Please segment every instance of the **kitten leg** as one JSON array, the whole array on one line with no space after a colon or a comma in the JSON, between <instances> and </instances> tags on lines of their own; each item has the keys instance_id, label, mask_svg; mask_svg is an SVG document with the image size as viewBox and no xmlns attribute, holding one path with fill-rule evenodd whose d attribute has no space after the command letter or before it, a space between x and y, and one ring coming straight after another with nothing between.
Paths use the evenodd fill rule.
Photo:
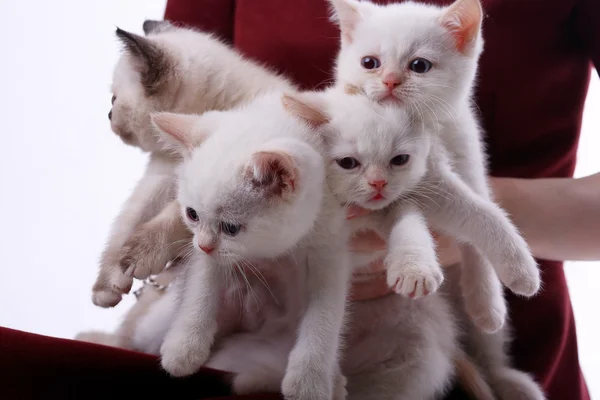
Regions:
<instances>
[{"instance_id":1,"label":"kitten leg","mask_svg":"<svg viewBox=\"0 0 600 400\"><path fill-rule=\"evenodd\" d=\"M137 279L144 279L151 275L159 273L163 271L167 263L181 254L184 248L190 244L192 235L181 219L179 202L173 200L156 217L141 226L127 241L122 248L120 260L120 265L125 275L129 277L133 276Z\"/></svg>"},{"instance_id":2,"label":"kitten leg","mask_svg":"<svg viewBox=\"0 0 600 400\"><path fill-rule=\"evenodd\" d=\"M437 184L440 194L421 198L428 218L436 227L450 234L460 240L472 244L482 251L491 261L501 281L515 293L530 296L536 293L540 286L540 272L526 242L499 206L492 201L487 201L473 192L454 172L445 168L437 168L429 178Z\"/></svg>"},{"instance_id":3,"label":"kitten leg","mask_svg":"<svg viewBox=\"0 0 600 400\"><path fill-rule=\"evenodd\" d=\"M311 249L308 256L307 283L308 305L300 325L297 340L289 356L289 360L282 386L282 392L286 400L312 399L317 400L331 400L336 372L341 335L345 309L345 302L349 277L349 267L344 239L339 246L331 247L324 246Z\"/></svg>"},{"instance_id":4,"label":"kitten leg","mask_svg":"<svg viewBox=\"0 0 600 400\"><path fill-rule=\"evenodd\" d=\"M485 332L489 333L493 333L502 328L505 322L507 314L507 309L502 286L492 265L474 246L467 244L463 244L460 248L462 257L460 282L465 303L464 304L466 311L473 323Z\"/></svg>"},{"instance_id":5,"label":"kitten leg","mask_svg":"<svg viewBox=\"0 0 600 400\"><path fill-rule=\"evenodd\" d=\"M506 351L510 340L508 323L500 330L492 334L487 334L476 327L469 319L465 312L464 301L459 283L461 272L459 268L449 268L445 270L447 277L446 294L448 299L451 299L458 317L465 329L462 337L465 352L474 360L498 400L544 400L545 396L537 383L527 374L510 367L510 361Z\"/></svg>"},{"instance_id":6,"label":"kitten leg","mask_svg":"<svg viewBox=\"0 0 600 400\"><path fill-rule=\"evenodd\" d=\"M210 256L199 255L199 261L187 266L181 302L175 320L167 333L160 350L162 367L170 374L177 377L190 375L197 371L208 359L217 330L216 314L220 297L221 275L218 266Z\"/></svg>"},{"instance_id":7,"label":"kitten leg","mask_svg":"<svg viewBox=\"0 0 600 400\"><path fill-rule=\"evenodd\" d=\"M151 158L144 174L113 224L110 238L101 257L99 273L92 290L92 300L95 305L103 307L112 307L119 303L123 294L129 292L132 284L132 278L124 275L119 265L120 252L124 243L139 225L153 217L172 194L173 178L172 165L161 159Z\"/></svg>"},{"instance_id":8,"label":"kitten leg","mask_svg":"<svg viewBox=\"0 0 600 400\"><path fill-rule=\"evenodd\" d=\"M387 270L387 283L397 293L413 298L424 296L437 291L443 281L443 272L438 262L433 239L421 211L413 205L405 205L396 209L394 215L396 221L391 230L388 247L388 253L385 259L385 263Z\"/></svg>"}]
</instances>

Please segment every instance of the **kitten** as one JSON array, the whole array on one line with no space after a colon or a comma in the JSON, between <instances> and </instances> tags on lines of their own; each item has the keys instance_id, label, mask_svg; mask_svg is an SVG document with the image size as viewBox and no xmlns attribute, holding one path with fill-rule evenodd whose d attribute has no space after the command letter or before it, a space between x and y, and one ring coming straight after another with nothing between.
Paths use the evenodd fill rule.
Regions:
<instances>
[{"instance_id":1,"label":"kitten","mask_svg":"<svg viewBox=\"0 0 600 400\"><path fill-rule=\"evenodd\" d=\"M439 134L452 158L453 166L460 177L479 195L491 200L486 178L485 160L480 130L471 105L471 95L479 57L483 47L481 32L482 10L478 0L456 0L454 4L444 8L413 2L406 2L381 6L366 1L348 0L330 0L341 29L341 46L336 65L337 85L356 91L376 101L406 107L421 118L432 120L440 124ZM505 263L491 263L474 247L467 244L461 246L463 272L461 279L467 312L478 327L487 332L494 332L501 328L506 316L506 308L499 279L515 293L530 296L538 291L540 284L539 271L535 263L512 265Z\"/></svg>"},{"instance_id":2,"label":"kitten","mask_svg":"<svg viewBox=\"0 0 600 400\"><path fill-rule=\"evenodd\" d=\"M373 260L357 259L351 263L356 269L365 263L385 256L389 284L396 292L415 297L435 292L442 282L442 273L436 259L434 244L424 218L434 226L467 243L473 244L496 264L523 265L535 263L525 242L503 212L494 202L476 194L453 171L444 145L430 122L417 120L405 109L389 104L381 105L362 96L348 95L339 87L322 94L326 99L326 111L312 94L304 94L294 99L313 108L313 115L328 113L332 116L324 135L324 145L330 158L327 174L328 184L337 200L343 204L351 204L372 210L370 214L352 219L351 233L368 228L375 230L388 239L387 255L383 252L373 253ZM380 299L378 307L395 312L386 314L369 302L354 302L354 308L362 311L360 316L353 315L349 327L348 350L343 370L347 377L350 397L364 398L377 387L382 387L373 398L434 398L436 393L442 393L452 375L452 361L464 357L456 351L459 343L451 341L458 335L452 319L440 319L442 314L451 315L448 304L436 297L429 305L413 306L399 299ZM494 356L485 366L487 371L507 373L535 395L542 393L527 375L509 368L506 357ZM390 355L389 340L384 340L386 336L390 338L402 337L395 357ZM419 353L430 350L429 356L414 360L405 352ZM434 338L445 347L424 343ZM422 326L413 327L411 321L418 317ZM360 365L359 378L351 365ZM494 340L500 343L502 335L498 334ZM370 365L376 372L369 370L365 365ZM472 338L478 341L482 333ZM512 394L521 390L513 388ZM405 363L408 357L411 367ZM496 382L497 374L490 382Z\"/></svg>"},{"instance_id":3,"label":"kitten","mask_svg":"<svg viewBox=\"0 0 600 400\"><path fill-rule=\"evenodd\" d=\"M399 108L404 106L421 119L432 121L441 125L438 135L450 157L449 161L460 177L478 194L489 199L490 195L487 185L480 131L469 103L478 60L483 44L481 33L482 8L477 0L457 0L453 5L443 8L411 2L382 6L354 0L330 0L340 24L342 42L337 64L338 85L378 102L395 104ZM464 338L470 353L476 355L479 362L486 370L488 380L501 398L544 399L541 389L527 375L510 368L505 350L508 340L507 327L500 330L506 315L506 308L500 286L492 268L479 251L470 246L462 246L462 272L459 278L463 298L459 303L466 311L466 315L459 310L468 331ZM499 262L484 251L491 260L501 281L515 293L531 296L540 288L539 270L533 262L514 264ZM429 194L419 196L418 201L429 211L428 220L437 230L452 219L463 217L446 211L458 197L450 192L435 197L435 203L428 198ZM483 333L477 327L489 332L498 331L493 335ZM472 223L477 219L477 215L469 215ZM515 247L504 247L511 253ZM486 239L494 242L495 236ZM479 244L475 243L477 248L484 250ZM506 245L498 243L499 249ZM459 179L455 184L462 185Z\"/></svg>"},{"instance_id":4,"label":"kitten","mask_svg":"<svg viewBox=\"0 0 600 400\"><path fill-rule=\"evenodd\" d=\"M165 150L158 140L150 119L150 112L167 111L185 113L227 109L248 101L260 93L279 88L284 89L292 87L285 79L245 59L233 50L210 35L189 29L180 28L163 21L145 21L144 26L146 38L118 29L116 34L126 49L115 68L112 86L112 108L109 114L112 129L124 142L151 154L146 171L113 224L111 235L101 258L99 274L93 288L93 303L99 306L112 307L119 303L123 294L129 292L133 277L144 278L163 269L166 263L174 258L180 250L176 242L171 245L171 258L144 264L157 270L130 270L125 276L120 265L121 251L127 240L132 237L132 246L141 246L132 235L144 224L159 214L165 205L175 198L174 179L178 156ZM189 237L182 223L167 226L179 240ZM153 224L159 224L165 220L158 218ZM152 253L144 253L148 257L153 257Z\"/></svg>"},{"instance_id":5,"label":"kitten","mask_svg":"<svg viewBox=\"0 0 600 400\"><path fill-rule=\"evenodd\" d=\"M284 107L281 93L274 93L256 99L247 105L225 112L211 111L200 116L163 113L155 114L152 121L160 131L167 148L179 152L184 160L178 174L178 198L187 226L194 234L195 261L187 267L176 316L161 345L162 366L174 376L190 375L207 362L223 324L231 324L232 318L223 318L222 297L228 271L264 264L283 273L297 272L302 279L295 279L298 294L292 296L299 304L300 313L295 324L284 324L269 337L259 339L273 342L273 349L262 347L277 359L278 349L287 350L281 366L285 366L285 374L252 376L244 385L263 386L268 382L279 381L285 399L331 399L338 373L337 359L349 273L344 209L335 200L325 184L324 163L312 130L328 121L322 113L308 123L289 114ZM235 350L246 347L234 344Z\"/></svg>"}]
</instances>

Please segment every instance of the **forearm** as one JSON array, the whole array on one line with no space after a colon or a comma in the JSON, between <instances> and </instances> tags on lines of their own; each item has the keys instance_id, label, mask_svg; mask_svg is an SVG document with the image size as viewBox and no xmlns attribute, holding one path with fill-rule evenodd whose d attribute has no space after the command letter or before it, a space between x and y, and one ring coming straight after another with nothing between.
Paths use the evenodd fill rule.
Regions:
<instances>
[{"instance_id":1,"label":"forearm","mask_svg":"<svg viewBox=\"0 0 600 400\"><path fill-rule=\"evenodd\" d=\"M600 260L600 173L583 178L577 179L563 178L529 179L491 178L491 184L497 200L508 213L526 239L536 257L544 259L561 260Z\"/></svg>"},{"instance_id":2,"label":"forearm","mask_svg":"<svg viewBox=\"0 0 600 400\"><path fill-rule=\"evenodd\" d=\"M537 258L562 261L571 260L587 261L600 259L600 173L579 179L563 178L533 179L491 178L490 182L496 200L508 213L523 235ZM459 253L453 240L447 237L438 237L438 250L442 265L448 266L460 261Z\"/></svg>"}]
</instances>

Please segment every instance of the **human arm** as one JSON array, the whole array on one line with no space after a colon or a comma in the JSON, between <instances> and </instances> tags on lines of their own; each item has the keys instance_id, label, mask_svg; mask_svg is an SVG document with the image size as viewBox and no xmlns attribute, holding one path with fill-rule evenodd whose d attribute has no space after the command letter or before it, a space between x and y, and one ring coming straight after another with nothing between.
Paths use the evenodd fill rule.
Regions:
<instances>
[{"instance_id":1,"label":"human arm","mask_svg":"<svg viewBox=\"0 0 600 400\"><path fill-rule=\"evenodd\" d=\"M490 183L496 200L507 212L525 238L535 256L542 259L562 261L570 260L587 261L600 259L600 173L577 179L569 178L522 179L510 178L491 178ZM451 265L461 260L453 239L437 236L438 250L442 265Z\"/></svg>"}]
</instances>

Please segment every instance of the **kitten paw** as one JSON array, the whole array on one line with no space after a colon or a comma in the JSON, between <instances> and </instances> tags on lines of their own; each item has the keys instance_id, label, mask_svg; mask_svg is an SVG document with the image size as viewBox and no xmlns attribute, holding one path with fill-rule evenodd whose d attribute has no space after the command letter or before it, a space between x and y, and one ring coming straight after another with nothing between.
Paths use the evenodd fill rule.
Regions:
<instances>
[{"instance_id":1,"label":"kitten paw","mask_svg":"<svg viewBox=\"0 0 600 400\"><path fill-rule=\"evenodd\" d=\"M523 372L509 368L499 368L490 372L490 383L495 393L497 393L499 399L522 400L545 400L546 398L541 388L530 376Z\"/></svg>"},{"instance_id":2,"label":"kitten paw","mask_svg":"<svg viewBox=\"0 0 600 400\"><path fill-rule=\"evenodd\" d=\"M160 350L162 367L171 375L175 377L182 377L190 375L196 372L204 365L208 358L210 353L210 344L198 337L198 333L193 331L174 334L168 334L163 343Z\"/></svg>"},{"instance_id":3,"label":"kitten paw","mask_svg":"<svg viewBox=\"0 0 600 400\"><path fill-rule=\"evenodd\" d=\"M92 290L92 302L97 306L106 308L116 306L121 300L123 294L127 294L131 289L133 282L132 278L125 276L118 268L113 267L109 268L104 268L104 270L109 270L108 276L103 279L98 278Z\"/></svg>"},{"instance_id":4,"label":"kitten paw","mask_svg":"<svg viewBox=\"0 0 600 400\"><path fill-rule=\"evenodd\" d=\"M169 259L169 254L164 250L168 248L170 244L161 240L160 236L152 232L147 231L142 228L128 239L122 249L119 262L122 272L127 276L142 280L148 278L149 276L158 274L164 270Z\"/></svg>"},{"instance_id":5,"label":"kitten paw","mask_svg":"<svg viewBox=\"0 0 600 400\"><path fill-rule=\"evenodd\" d=\"M281 388L281 391L285 400L331 400L332 398L331 387L321 373L312 373L309 371L304 371L304 373L293 371L286 372Z\"/></svg>"},{"instance_id":6,"label":"kitten paw","mask_svg":"<svg viewBox=\"0 0 600 400\"><path fill-rule=\"evenodd\" d=\"M535 260L528 251L506 262L503 270L498 272L498 276L504 285L516 294L530 297L536 294L540 288L541 284L540 271Z\"/></svg>"},{"instance_id":7,"label":"kitten paw","mask_svg":"<svg viewBox=\"0 0 600 400\"><path fill-rule=\"evenodd\" d=\"M334 387L333 400L345 400L347 397L347 390L346 388L347 384L347 380L345 376L341 374L338 374L336 379L334 383Z\"/></svg>"},{"instance_id":8,"label":"kitten paw","mask_svg":"<svg viewBox=\"0 0 600 400\"><path fill-rule=\"evenodd\" d=\"M497 332L503 327L506 320L507 308L503 298L498 299L498 301L491 301L487 298L484 299L472 297L465 297L465 308L471 320L478 328L487 333L491 334Z\"/></svg>"},{"instance_id":9,"label":"kitten paw","mask_svg":"<svg viewBox=\"0 0 600 400\"><path fill-rule=\"evenodd\" d=\"M436 292L444 280L443 273L439 265L418 265L411 263L405 263L403 264L392 264L387 266L387 284L397 293L412 298L418 298Z\"/></svg>"}]
</instances>

